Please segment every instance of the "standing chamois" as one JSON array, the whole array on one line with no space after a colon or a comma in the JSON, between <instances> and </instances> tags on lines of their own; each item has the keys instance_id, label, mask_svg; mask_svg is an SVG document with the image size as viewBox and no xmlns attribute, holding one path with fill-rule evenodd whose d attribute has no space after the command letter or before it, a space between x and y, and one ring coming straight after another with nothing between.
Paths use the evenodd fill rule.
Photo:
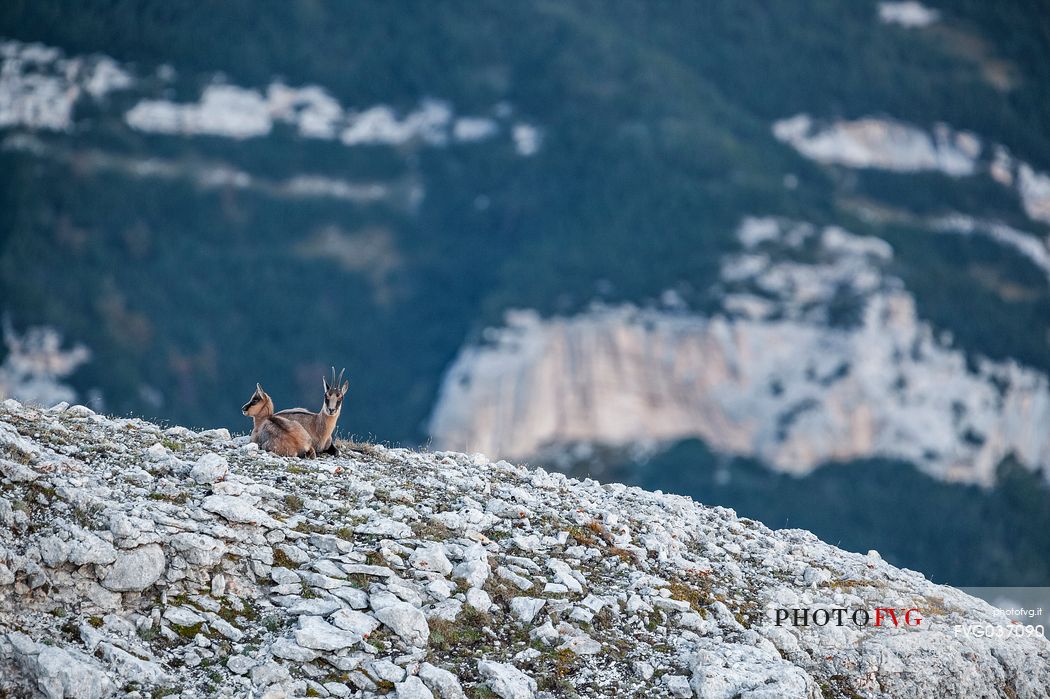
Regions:
<instances>
[{"instance_id":1,"label":"standing chamois","mask_svg":"<svg viewBox=\"0 0 1050 699\"><path fill-rule=\"evenodd\" d=\"M303 426L294 421L275 415L273 401L258 383L256 389L249 402L242 407L242 413L253 418L253 429L251 435L251 441L268 451L283 456L314 457L316 453L313 447L311 436Z\"/></svg>"},{"instance_id":2,"label":"standing chamois","mask_svg":"<svg viewBox=\"0 0 1050 699\"><path fill-rule=\"evenodd\" d=\"M341 370L337 379L335 375L334 367L332 367L333 385L328 383L327 378L323 378L324 393L322 408L317 414L302 408L296 408L279 411L276 415L294 421L303 426L312 438L312 445L317 453L339 454L332 439L340 413L343 399L348 389L348 381L339 386L346 369Z\"/></svg>"}]
</instances>

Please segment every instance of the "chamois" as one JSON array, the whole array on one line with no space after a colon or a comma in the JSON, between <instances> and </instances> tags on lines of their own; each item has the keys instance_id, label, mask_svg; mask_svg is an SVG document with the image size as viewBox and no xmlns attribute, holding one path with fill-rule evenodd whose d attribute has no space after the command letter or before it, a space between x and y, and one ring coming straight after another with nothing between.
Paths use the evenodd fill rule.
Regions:
<instances>
[{"instance_id":1,"label":"chamois","mask_svg":"<svg viewBox=\"0 0 1050 699\"><path fill-rule=\"evenodd\" d=\"M262 448L282 456L315 457L316 453L312 445L311 435L298 423L275 415L273 401L257 382L256 391L242 409L243 414L252 418L253 422L251 440Z\"/></svg>"},{"instance_id":2,"label":"chamois","mask_svg":"<svg viewBox=\"0 0 1050 699\"><path fill-rule=\"evenodd\" d=\"M312 438L312 445L317 453L339 454L332 439L341 410L342 401L348 389L348 382L342 382L344 368L336 379L334 367L332 367L333 384L329 384L327 378L323 377L324 396L322 408L317 414L302 408L296 408L279 411L276 415L296 422L303 426Z\"/></svg>"}]
</instances>

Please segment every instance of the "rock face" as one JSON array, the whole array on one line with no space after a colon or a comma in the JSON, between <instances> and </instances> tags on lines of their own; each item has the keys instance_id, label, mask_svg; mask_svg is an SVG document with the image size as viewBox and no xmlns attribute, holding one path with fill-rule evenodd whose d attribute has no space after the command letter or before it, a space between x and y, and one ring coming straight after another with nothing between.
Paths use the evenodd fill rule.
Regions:
<instances>
[{"instance_id":1,"label":"rock face","mask_svg":"<svg viewBox=\"0 0 1050 699\"><path fill-rule=\"evenodd\" d=\"M599 307L575 317L543 319L531 312L510 313L506 328L487 332L485 345L465 347L447 372L429 427L438 448L479 451L511 459L526 459L577 443L622 446L700 438L717 451L758 457L778 470L801 474L827 462L885 455L909 461L936 478L983 484L993 483L996 465L1011 452L1032 469L1050 464L1050 393L1046 376L1010 362L981 361L975 371L967 367L966 357L917 317L914 300L900 281L883 271L893 252L884 241L856 236L836 227L824 228L776 219L746 219L737 232L744 251L723 262L723 313L708 317L672 310L641 310L631 306Z\"/></svg>"},{"instance_id":2,"label":"rock face","mask_svg":"<svg viewBox=\"0 0 1050 699\"><path fill-rule=\"evenodd\" d=\"M172 102L167 99L141 99L122 116L125 124L133 130L150 133L200 135L239 139L266 137L280 124L296 129L303 137L336 141L346 146L375 145L401 145L414 140L437 148L451 143L475 143L495 139L507 126L485 115L456 115L447 102L427 98L415 110L403 115L392 107L380 104L364 109L345 107L322 87L316 85L290 86L276 80L263 91L222 83L206 85L195 102ZM82 96L98 101L115 91L151 94L150 82L131 66L123 65L106 56L67 56L59 49L36 43L0 40L0 127L17 126L66 132L75 128L75 104ZM530 155L538 146L539 135L527 124L515 123L511 134L520 153Z\"/></svg>"},{"instance_id":3,"label":"rock face","mask_svg":"<svg viewBox=\"0 0 1050 699\"><path fill-rule=\"evenodd\" d=\"M0 695L86 697L169 695L230 697L359 696L440 697L672 696L725 697L1043 697L1050 682L1050 643L1040 636L959 633L973 624L1008 631L1009 619L985 603L869 556L843 552L798 529L775 532L722 508L706 508L686 498L584 481L455 452L424 453L366 445L345 445L339 458L285 459L260 452L241 438L103 417L78 407L39 411L6 400L0 408L0 449L17 457L33 479L0 478ZM900 624L818 624L815 611L875 612L893 607ZM221 481L189 475L208 453L224 459L228 469ZM811 624L776 623L795 609L814 614Z\"/></svg>"},{"instance_id":4,"label":"rock face","mask_svg":"<svg viewBox=\"0 0 1050 699\"><path fill-rule=\"evenodd\" d=\"M58 49L36 44L0 39L0 127L19 125L39 129L67 131L72 127L75 102L83 95L96 99L102 98L111 91L126 89L131 83L131 77L111 58L104 56L84 56L68 58Z\"/></svg>"},{"instance_id":5,"label":"rock face","mask_svg":"<svg viewBox=\"0 0 1050 699\"><path fill-rule=\"evenodd\" d=\"M868 118L851 121L840 121L819 125L807 115L801 114L776 122L773 127L774 134L779 140L789 143L805 156L818 161L860 168L874 168L908 172L913 171L936 170L955 177L973 174L982 148L981 141L974 133L954 131L942 124L931 133L911 125L888 119Z\"/></svg>"},{"instance_id":6,"label":"rock face","mask_svg":"<svg viewBox=\"0 0 1050 699\"><path fill-rule=\"evenodd\" d=\"M63 346L61 334L52 327L31 327L22 334L17 333L7 322L2 327L3 340L7 353L0 367L0 400L10 397L28 403L38 405L54 405L63 401L72 402L76 399L76 392L62 381L82 364L90 359L91 353L85 346L79 345L67 350ZM3 126L3 107L0 103L0 126ZM4 52L3 42L0 42L0 53Z\"/></svg>"},{"instance_id":7,"label":"rock face","mask_svg":"<svg viewBox=\"0 0 1050 699\"><path fill-rule=\"evenodd\" d=\"M915 0L906 0L902 1L886 1L878 3L878 12L880 21L890 24L897 24L910 28L921 28L936 23L940 18L940 13L923 5Z\"/></svg>"},{"instance_id":8,"label":"rock face","mask_svg":"<svg viewBox=\"0 0 1050 699\"><path fill-rule=\"evenodd\" d=\"M807 158L823 163L854 168L870 168L901 172L938 171L952 177L962 177L984 171L1004 187L1014 188L1028 217L1035 222L1050 223L1050 175L1035 170L1028 164L1012 156L1005 146L994 144L983 144L981 138L970 132L955 130L944 124L938 124L930 131L893 119L871 117L848 121L820 121L803 113L775 122L771 129L777 139L790 145Z\"/></svg>"}]
</instances>

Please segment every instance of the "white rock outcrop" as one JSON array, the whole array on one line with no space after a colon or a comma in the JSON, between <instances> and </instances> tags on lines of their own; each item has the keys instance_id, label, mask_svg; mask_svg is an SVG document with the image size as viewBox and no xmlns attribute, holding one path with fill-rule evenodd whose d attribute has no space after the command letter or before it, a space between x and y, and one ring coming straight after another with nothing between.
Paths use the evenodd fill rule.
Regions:
<instances>
[{"instance_id":1,"label":"white rock outcrop","mask_svg":"<svg viewBox=\"0 0 1050 699\"><path fill-rule=\"evenodd\" d=\"M896 569L877 556L845 553L800 530L775 532L722 508L704 508L693 501L449 452L425 453L367 445L343 445L342 456L312 460L284 459L244 447L248 440L101 416L76 406L37 411L10 400L0 405L0 449L15 444L34 480L0 477L0 695L55 698L165 695L270 698L290 696L418 698L604 696L902 697L1043 696L1050 681L1050 641L1016 633L1004 613L953 588L933 584L915 572ZM777 609L917 609L922 623L895 627L776 624ZM206 454L222 456L229 468L221 482L188 477ZM152 476L148 489L126 475L136 468ZM993 633L959 633L974 624ZM244 503L254 515L237 517Z\"/></svg>"},{"instance_id":2,"label":"white rock outcrop","mask_svg":"<svg viewBox=\"0 0 1050 699\"><path fill-rule=\"evenodd\" d=\"M1030 468L1050 466L1050 389L1046 375L1010 362L979 361L976 369L968 367L966 356L918 317L914 300L900 281L883 271L893 249L880 239L859 237L835 227L823 228L777 219L746 219L738 231L744 251L723 261L723 312L709 317L678 311L639 309L631 306L599 307L576 316L543 319L533 312L509 312L506 327L487 331L485 345L465 347L446 373L429 426L437 448L477 451L509 459L532 458L583 443L622 446L665 443L696 436L718 451L758 457L776 469L801 475L823 463L878 456L906 459L936 478L991 485L998 463L1011 453ZM854 318L836 321L831 310L852 305ZM816 250L808 261L798 255L804 247Z\"/></svg>"},{"instance_id":3,"label":"white rock outcrop","mask_svg":"<svg viewBox=\"0 0 1050 699\"><path fill-rule=\"evenodd\" d=\"M884 118L864 118L851 121L836 121L821 125L805 113L774 122L773 133L776 138L789 144L807 157L820 162L838 164L856 168L873 168L907 172L934 170L956 177L973 174L982 148L981 140L973 133L953 130L945 125L939 125L931 132L906 123Z\"/></svg>"},{"instance_id":4,"label":"white rock outcrop","mask_svg":"<svg viewBox=\"0 0 1050 699\"><path fill-rule=\"evenodd\" d=\"M376 145L402 146L413 142L441 148L451 142L470 143L488 141L500 134L502 124L488 117L476 116L456 117L450 104L441 100L423 99L417 109L402 114L388 105L377 105L359 110L344 107L330 94L318 85L291 87L281 82L274 82L264 91L221 83L205 86L197 102L178 103L163 99L144 99L126 113L125 122L133 129L151 133L216 136L237 139L268 137L277 122L293 125L303 137L338 141L347 146Z\"/></svg>"},{"instance_id":5,"label":"white rock outcrop","mask_svg":"<svg viewBox=\"0 0 1050 699\"><path fill-rule=\"evenodd\" d=\"M894 24L909 28L921 28L929 26L939 21L941 15L938 11L928 7L915 0L904 0L900 1L883 1L878 3L878 17L883 23Z\"/></svg>"},{"instance_id":6,"label":"white rock outcrop","mask_svg":"<svg viewBox=\"0 0 1050 699\"><path fill-rule=\"evenodd\" d=\"M985 173L1004 187L1015 188L1025 212L1032 221L1050 224L1050 174L1037 171L1029 164L1014 157L1005 146L992 143L986 145L979 136L971 132L956 130L945 124L937 124L930 130L891 118L869 117L853 120L819 120L803 113L773 122L772 131L777 139L790 145L805 157L821 163L863 169L868 168L902 172L938 171L954 178Z\"/></svg>"},{"instance_id":7,"label":"white rock outcrop","mask_svg":"<svg viewBox=\"0 0 1050 699\"><path fill-rule=\"evenodd\" d=\"M13 40L0 40L0 128L21 127L59 131L67 131L71 128L74 106L83 96L99 100L112 91L126 89L132 85L132 77L112 59L105 56L88 56L66 57L61 50L36 43L25 43Z\"/></svg>"},{"instance_id":8,"label":"white rock outcrop","mask_svg":"<svg viewBox=\"0 0 1050 699\"><path fill-rule=\"evenodd\" d=\"M3 340L7 354L0 366L0 400L10 398L34 405L49 406L62 402L72 403L76 398L76 392L63 381L81 365L90 360L91 352L81 344L67 350L62 348L62 336L56 329L45 326L27 328L23 333L17 333L6 318L2 323Z\"/></svg>"},{"instance_id":9,"label":"white rock outcrop","mask_svg":"<svg viewBox=\"0 0 1050 699\"><path fill-rule=\"evenodd\" d=\"M416 144L433 147L488 142L504 134L522 156L531 156L539 150L542 139L540 129L525 122L511 121L506 105L497 105L487 114L458 115L447 101L424 97L413 110L400 110L385 104L357 107L344 105L320 85L291 86L277 79L261 90L228 83L221 75L203 87L196 101L178 102L168 99L164 86L174 75L137 76L133 66L123 65L104 55L66 56L62 50L41 44L0 39L0 129L15 127L69 132L74 126L75 107L81 99L105 105L104 98L112 92L134 90L144 96L122 116L126 126L136 131L170 135L203 135L241 140L269 136L280 123L291 126L304 138L336 141L351 147L366 145L402 146ZM164 166L158 161L139 162L142 171ZM228 179L223 172L213 171L211 177ZM316 187L318 182L302 182L303 187ZM163 88L155 88L158 76Z\"/></svg>"}]
</instances>

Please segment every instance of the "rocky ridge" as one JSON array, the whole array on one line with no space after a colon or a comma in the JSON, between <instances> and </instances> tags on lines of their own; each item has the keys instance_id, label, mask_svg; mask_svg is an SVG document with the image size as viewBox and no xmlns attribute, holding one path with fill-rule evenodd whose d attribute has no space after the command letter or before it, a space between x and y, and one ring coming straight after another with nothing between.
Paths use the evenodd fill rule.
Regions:
<instances>
[{"instance_id":1,"label":"rocky ridge","mask_svg":"<svg viewBox=\"0 0 1050 699\"><path fill-rule=\"evenodd\" d=\"M222 430L165 429L141 420L105 418L81 406L37 410L8 399L0 409L0 695L57 697L343 696L417 698L572 696L777 697L985 696L1042 697L1050 683L1050 644L1042 637L989 638L956 633L963 623L1008 628L1007 617L983 602L868 555L843 552L800 530L773 531L723 508L706 508L686 498L567 477L483 457L344 444L341 456L311 460L277 458ZM923 622L901 627L775 626L773 609L800 608L919 608Z\"/></svg>"}]
</instances>

